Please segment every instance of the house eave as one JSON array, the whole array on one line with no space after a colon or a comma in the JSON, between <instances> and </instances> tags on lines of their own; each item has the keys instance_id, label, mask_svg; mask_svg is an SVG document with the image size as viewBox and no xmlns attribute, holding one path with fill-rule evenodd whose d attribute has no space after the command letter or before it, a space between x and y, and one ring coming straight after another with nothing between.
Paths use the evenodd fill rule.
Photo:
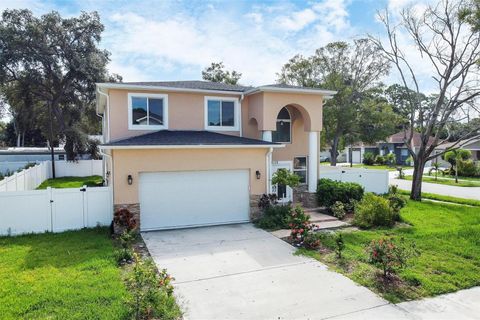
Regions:
<instances>
[{"instance_id":1,"label":"house eave","mask_svg":"<svg viewBox=\"0 0 480 320\"><path fill-rule=\"evenodd\" d=\"M337 92L337 91L328 90L320 89L312 89L290 88L282 88L270 86L259 86L261 87L254 88L245 92L245 95L250 95L261 92L266 92L289 93L296 93L316 95L321 95L328 99L333 97Z\"/></svg>"},{"instance_id":2,"label":"house eave","mask_svg":"<svg viewBox=\"0 0 480 320\"><path fill-rule=\"evenodd\" d=\"M204 89L182 88L171 87L163 86L153 86L137 85L133 85L117 83L96 83L97 88L106 90L113 89L138 90L153 91L162 91L179 92L192 93L190 92L197 93L204 93L230 95L236 95L240 96L245 93L242 91L212 90Z\"/></svg>"},{"instance_id":3,"label":"house eave","mask_svg":"<svg viewBox=\"0 0 480 320\"><path fill-rule=\"evenodd\" d=\"M258 149L281 148L287 146L284 144L274 144L252 145L223 145L220 144L216 145L132 145L128 146L102 145L99 146L100 149L110 150L121 149L253 149Z\"/></svg>"}]
</instances>

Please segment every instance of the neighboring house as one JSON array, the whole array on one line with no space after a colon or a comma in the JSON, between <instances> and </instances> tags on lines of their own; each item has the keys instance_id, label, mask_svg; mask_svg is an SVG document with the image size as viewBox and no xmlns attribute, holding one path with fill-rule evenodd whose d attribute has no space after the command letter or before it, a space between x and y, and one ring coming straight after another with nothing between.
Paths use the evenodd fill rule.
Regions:
<instances>
[{"instance_id":1,"label":"neighboring house","mask_svg":"<svg viewBox=\"0 0 480 320\"><path fill-rule=\"evenodd\" d=\"M390 153L394 153L396 157L396 164L401 165L407 165L407 160L410 155L407 147L405 143L405 137L409 137L409 131L406 132L402 130L388 137L384 141L378 142L374 145L369 145L359 144L355 146L347 148L347 154L351 155L354 163L362 163L365 152L370 152L376 155L385 155ZM421 134L414 131L411 143L412 150L413 149L415 153L421 145ZM433 141L433 137L431 137L427 145L430 145ZM349 157L347 161L351 161Z\"/></svg>"},{"instance_id":2,"label":"neighboring house","mask_svg":"<svg viewBox=\"0 0 480 320\"><path fill-rule=\"evenodd\" d=\"M442 152L447 149L452 148L456 148L465 149L471 151L473 161L479 161L480 159L480 138L475 138L477 139L469 139L463 140L457 143L456 142L446 143L439 146L435 149L439 152Z\"/></svg>"},{"instance_id":3,"label":"neighboring house","mask_svg":"<svg viewBox=\"0 0 480 320\"><path fill-rule=\"evenodd\" d=\"M27 163L34 163L42 161L51 160L51 155L49 149L45 147L12 147L5 149L0 149L0 174L5 174L8 172L12 172L24 167ZM66 160L66 154L63 148L55 148L55 160Z\"/></svg>"},{"instance_id":4,"label":"neighboring house","mask_svg":"<svg viewBox=\"0 0 480 320\"><path fill-rule=\"evenodd\" d=\"M322 128L322 107L325 99L336 93L331 91L282 85L248 87L201 81L175 81L167 82L97 83L97 112L103 115L104 144L100 148L106 155L106 171L108 184L113 186L114 209L125 207L140 215L140 229L147 230L196 226L250 221L258 212L258 200L263 193L276 192L282 200L292 200L294 196L289 188L272 186L270 182L273 173L280 168L289 169L301 176L303 187L296 192L296 200L313 203L318 177L319 155L319 134Z\"/></svg>"}]
</instances>

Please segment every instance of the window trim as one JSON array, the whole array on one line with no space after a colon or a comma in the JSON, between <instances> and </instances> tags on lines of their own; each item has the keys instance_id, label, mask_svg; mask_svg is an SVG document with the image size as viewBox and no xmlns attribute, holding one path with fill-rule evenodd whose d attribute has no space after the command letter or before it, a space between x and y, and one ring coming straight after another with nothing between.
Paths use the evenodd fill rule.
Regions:
<instances>
[{"instance_id":1,"label":"window trim","mask_svg":"<svg viewBox=\"0 0 480 320\"><path fill-rule=\"evenodd\" d=\"M237 98L233 97L226 97L208 96L204 96L204 126L205 130L214 131L239 131L239 123L240 125L239 116L239 103ZM234 103L234 126L208 126L208 101L213 100L224 102L222 101L228 101Z\"/></svg>"},{"instance_id":2,"label":"window trim","mask_svg":"<svg viewBox=\"0 0 480 320\"><path fill-rule=\"evenodd\" d=\"M302 182L299 184L303 185L307 185L308 183L308 171L309 173L308 166L308 156L303 156L304 155L300 156L294 156L292 164L292 172L294 173L297 171L305 171L305 182ZM306 164L305 169L295 169L295 159L297 158L305 158Z\"/></svg>"},{"instance_id":3,"label":"window trim","mask_svg":"<svg viewBox=\"0 0 480 320\"><path fill-rule=\"evenodd\" d=\"M128 130L157 130L168 129L168 94L140 93L130 92L128 94ZM147 98L152 98L163 99L163 119L164 125L133 125L132 122L133 111L132 106L132 97L143 98ZM148 107L148 101L147 103L147 109ZM148 108L146 112L149 112Z\"/></svg>"},{"instance_id":4,"label":"window trim","mask_svg":"<svg viewBox=\"0 0 480 320\"><path fill-rule=\"evenodd\" d=\"M293 127L292 129L293 122L292 119L292 115L290 111L287 107L283 107L279 112L284 108L286 109L289 115L289 119L288 120L284 119L278 119L278 114L276 120L275 124L276 126L278 122L282 122L281 121L290 123L290 131L289 135L290 141L274 141L274 142L278 143L291 144L293 139L292 138ZM273 141L273 136L272 137L272 143ZM277 131L276 129L275 131ZM273 134L273 132L271 133Z\"/></svg>"}]
</instances>

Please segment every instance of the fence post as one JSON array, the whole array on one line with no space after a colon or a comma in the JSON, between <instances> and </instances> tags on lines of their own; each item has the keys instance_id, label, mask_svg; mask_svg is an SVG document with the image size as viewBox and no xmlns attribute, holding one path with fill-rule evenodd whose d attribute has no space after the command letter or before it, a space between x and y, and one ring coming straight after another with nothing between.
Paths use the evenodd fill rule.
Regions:
<instances>
[{"instance_id":1,"label":"fence post","mask_svg":"<svg viewBox=\"0 0 480 320\"><path fill-rule=\"evenodd\" d=\"M82 196L83 202L83 208L82 212L83 216L83 228L88 227L88 193L88 189L86 185L83 185L83 186L81 190L83 194L83 198Z\"/></svg>"},{"instance_id":2,"label":"fence post","mask_svg":"<svg viewBox=\"0 0 480 320\"><path fill-rule=\"evenodd\" d=\"M53 201L54 203L53 195L53 191L51 187L47 187L47 195L50 207L50 228L52 233L54 230L54 219L53 215L54 207Z\"/></svg>"}]
</instances>

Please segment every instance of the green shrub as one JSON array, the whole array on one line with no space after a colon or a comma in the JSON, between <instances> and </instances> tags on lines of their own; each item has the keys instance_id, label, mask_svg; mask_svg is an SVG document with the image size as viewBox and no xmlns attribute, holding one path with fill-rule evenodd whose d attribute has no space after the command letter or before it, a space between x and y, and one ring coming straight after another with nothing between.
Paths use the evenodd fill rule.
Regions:
<instances>
[{"instance_id":1,"label":"green shrub","mask_svg":"<svg viewBox=\"0 0 480 320\"><path fill-rule=\"evenodd\" d=\"M313 232L309 232L304 238L303 243L303 247L307 249L313 250L317 249L320 245L320 240L317 236L317 234Z\"/></svg>"},{"instance_id":2,"label":"green shrub","mask_svg":"<svg viewBox=\"0 0 480 320\"><path fill-rule=\"evenodd\" d=\"M366 228L364 229L380 226L384 226L391 227L395 222L395 214L388 200L382 197L374 195L373 193L367 193L360 202L356 205L355 209L354 224L361 228Z\"/></svg>"},{"instance_id":3,"label":"green shrub","mask_svg":"<svg viewBox=\"0 0 480 320\"><path fill-rule=\"evenodd\" d=\"M335 252L338 259L341 259L342 257L342 253L345 248L345 245L342 234L340 233L338 233L335 237Z\"/></svg>"},{"instance_id":4,"label":"green shrub","mask_svg":"<svg viewBox=\"0 0 480 320\"><path fill-rule=\"evenodd\" d=\"M339 201L336 201L330 208L330 209L332 212L333 216L339 219L343 219L345 217L346 213L345 207L343 203Z\"/></svg>"},{"instance_id":5,"label":"green shrub","mask_svg":"<svg viewBox=\"0 0 480 320\"><path fill-rule=\"evenodd\" d=\"M365 154L364 152L363 163L363 164L368 165L373 165L375 162L375 156L374 154L370 152L366 152Z\"/></svg>"},{"instance_id":6,"label":"green shrub","mask_svg":"<svg viewBox=\"0 0 480 320\"><path fill-rule=\"evenodd\" d=\"M166 270L162 270L159 274L152 259L142 260L135 254L135 264L132 271L127 280L127 285L132 297L127 301L134 319L176 319L180 317L181 313L176 303L173 294L173 287L171 283L172 278L166 273Z\"/></svg>"},{"instance_id":7,"label":"green shrub","mask_svg":"<svg viewBox=\"0 0 480 320\"><path fill-rule=\"evenodd\" d=\"M385 157L381 155L377 155L375 158L375 163L379 165L383 165L386 164L386 159Z\"/></svg>"},{"instance_id":8,"label":"green shrub","mask_svg":"<svg viewBox=\"0 0 480 320\"><path fill-rule=\"evenodd\" d=\"M448 162L450 163L452 171L458 159L459 160L461 160L465 161L471 158L472 154L471 155L471 151L464 149L455 149L447 152L443 155L443 159Z\"/></svg>"},{"instance_id":9,"label":"green shrub","mask_svg":"<svg viewBox=\"0 0 480 320\"><path fill-rule=\"evenodd\" d=\"M390 166L394 165L396 161L396 155L393 153L388 153L388 154L384 156L385 162Z\"/></svg>"},{"instance_id":10,"label":"green shrub","mask_svg":"<svg viewBox=\"0 0 480 320\"><path fill-rule=\"evenodd\" d=\"M375 239L367 246L366 250L370 263L382 269L383 275L386 279L399 270L406 267L409 259L419 255L419 251L417 251L414 244L410 245L406 245L403 238L399 241L397 241L393 238L388 238L384 237L377 240Z\"/></svg>"},{"instance_id":11,"label":"green shrub","mask_svg":"<svg viewBox=\"0 0 480 320\"><path fill-rule=\"evenodd\" d=\"M255 221L255 225L263 229L270 230L286 229L289 228L289 222L292 209L290 205L271 205L264 210L263 215L259 219Z\"/></svg>"},{"instance_id":12,"label":"green shrub","mask_svg":"<svg viewBox=\"0 0 480 320\"><path fill-rule=\"evenodd\" d=\"M345 204L350 203L353 199L358 201L362 199L364 192L364 190L362 186L356 183L345 182L341 182L323 178L319 180L317 187L317 197L319 205L329 207L333 205L337 200Z\"/></svg>"},{"instance_id":13,"label":"green shrub","mask_svg":"<svg viewBox=\"0 0 480 320\"><path fill-rule=\"evenodd\" d=\"M471 160L459 160L457 166L458 174L459 176L468 177L473 177L478 175L479 173L479 169L475 163Z\"/></svg>"}]
</instances>

